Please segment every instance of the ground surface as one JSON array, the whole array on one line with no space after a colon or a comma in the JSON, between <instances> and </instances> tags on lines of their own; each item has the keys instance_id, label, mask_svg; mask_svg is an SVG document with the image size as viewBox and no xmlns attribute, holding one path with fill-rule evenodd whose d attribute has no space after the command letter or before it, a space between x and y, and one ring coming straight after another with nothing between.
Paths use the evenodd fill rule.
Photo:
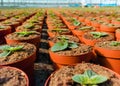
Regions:
<instances>
[{"instance_id":1,"label":"ground surface","mask_svg":"<svg viewBox=\"0 0 120 86\"><path fill-rule=\"evenodd\" d=\"M44 84L46 80L53 71L54 70L53 67L52 62L50 60L48 52L49 46L47 40L48 39L47 28L45 21L44 23L42 31L42 34L40 42L39 55L37 57L34 68L35 70L34 74L35 78L35 86L44 86Z\"/></svg>"}]
</instances>

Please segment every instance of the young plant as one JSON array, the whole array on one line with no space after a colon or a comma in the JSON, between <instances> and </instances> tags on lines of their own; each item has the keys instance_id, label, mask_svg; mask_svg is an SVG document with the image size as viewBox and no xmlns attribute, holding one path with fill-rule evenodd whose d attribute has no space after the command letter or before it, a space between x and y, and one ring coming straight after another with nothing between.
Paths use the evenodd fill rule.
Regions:
<instances>
[{"instance_id":1,"label":"young plant","mask_svg":"<svg viewBox=\"0 0 120 86\"><path fill-rule=\"evenodd\" d=\"M111 41L110 44L110 46L120 46L120 42L116 41Z\"/></svg>"},{"instance_id":2,"label":"young plant","mask_svg":"<svg viewBox=\"0 0 120 86\"><path fill-rule=\"evenodd\" d=\"M5 27L4 26L0 26L0 29L4 29Z\"/></svg>"},{"instance_id":3,"label":"young plant","mask_svg":"<svg viewBox=\"0 0 120 86\"><path fill-rule=\"evenodd\" d=\"M77 20L78 19L73 19L73 24L74 26L78 26L82 23Z\"/></svg>"},{"instance_id":4,"label":"young plant","mask_svg":"<svg viewBox=\"0 0 120 86\"><path fill-rule=\"evenodd\" d=\"M25 24L24 27L26 29L31 29L35 27L33 23L27 23L29 24Z\"/></svg>"},{"instance_id":5,"label":"young plant","mask_svg":"<svg viewBox=\"0 0 120 86\"><path fill-rule=\"evenodd\" d=\"M86 26L79 28L79 30L91 30L93 28L90 26Z\"/></svg>"},{"instance_id":6,"label":"young plant","mask_svg":"<svg viewBox=\"0 0 120 86\"><path fill-rule=\"evenodd\" d=\"M68 30L69 29L65 29L58 28L50 30L53 32L57 32L55 33L61 34L63 32L67 32Z\"/></svg>"},{"instance_id":7,"label":"young plant","mask_svg":"<svg viewBox=\"0 0 120 86\"><path fill-rule=\"evenodd\" d=\"M22 37L28 36L34 34L40 34L38 32L34 31L24 31L20 32L16 32L16 34L20 35L18 36L24 36Z\"/></svg>"},{"instance_id":8,"label":"young plant","mask_svg":"<svg viewBox=\"0 0 120 86\"><path fill-rule=\"evenodd\" d=\"M90 32L93 36L95 38L99 38L103 37L108 36L108 34L104 32Z\"/></svg>"},{"instance_id":9,"label":"young plant","mask_svg":"<svg viewBox=\"0 0 120 86\"><path fill-rule=\"evenodd\" d=\"M2 45L4 46L0 46L0 50L2 50L2 53L0 53L0 58L9 56L10 54L16 52L14 51L19 51L23 49L23 46L15 46L15 47L7 45Z\"/></svg>"},{"instance_id":10,"label":"young plant","mask_svg":"<svg viewBox=\"0 0 120 86\"><path fill-rule=\"evenodd\" d=\"M98 84L103 83L108 80L107 77L100 75L97 74L91 70L87 70L82 74L77 74L72 77L72 79L73 81L78 83L82 85L83 86L98 86Z\"/></svg>"},{"instance_id":11,"label":"young plant","mask_svg":"<svg viewBox=\"0 0 120 86\"><path fill-rule=\"evenodd\" d=\"M68 38L62 37L61 37L59 42L55 43L54 45L51 49L51 51L55 52L64 50L68 48L71 48L69 49L73 48L77 48L78 47L77 43L76 43L72 41L68 41Z\"/></svg>"}]
</instances>

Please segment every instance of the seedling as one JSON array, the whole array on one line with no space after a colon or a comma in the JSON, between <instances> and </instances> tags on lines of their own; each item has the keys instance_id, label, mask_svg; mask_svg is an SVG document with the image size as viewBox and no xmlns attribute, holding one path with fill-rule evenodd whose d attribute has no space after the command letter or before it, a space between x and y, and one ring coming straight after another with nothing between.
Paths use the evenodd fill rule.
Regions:
<instances>
[{"instance_id":1,"label":"seedling","mask_svg":"<svg viewBox=\"0 0 120 86\"><path fill-rule=\"evenodd\" d=\"M108 36L108 34L104 32L90 32L93 36L95 38L99 38L103 37Z\"/></svg>"},{"instance_id":2,"label":"seedling","mask_svg":"<svg viewBox=\"0 0 120 86\"><path fill-rule=\"evenodd\" d=\"M30 24L31 23L34 25L33 23L40 23L36 20L30 20Z\"/></svg>"},{"instance_id":3,"label":"seedling","mask_svg":"<svg viewBox=\"0 0 120 86\"><path fill-rule=\"evenodd\" d=\"M103 83L108 80L107 77L100 75L97 74L91 70L87 70L82 74L77 74L72 77L72 80L77 83L81 84L83 86L98 86L98 84Z\"/></svg>"},{"instance_id":4,"label":"seedling","mask_svg":"<svg viewBox=\"0 0 120 86\"><path fill-rule=\"evenodd\" d=\"M117 21L120 21L120 18L117 18Z\"/></svg>"},{"instance_id":5,"label":"seedling","mask_svg":"<svg viewBox=\"0 0 120 86\"><path fill-rule=\"evenodd\" d=\"M2 53L0 53L0 58L9 56L10 54L16 52L14 51L19 51L23 49L23 46L15 46L15 47L7 45L2 45L4 46L0 46L0 50L2 50Z\"/></svg>"},{"instance_id":6,"label":"seedling","mask_svg":"<svg viewBox=\"0 0 120 86\"><path fill-rule=\"evenodd\" d=\"M93 28L90 26L86 26L79 28L79 30L91 30Z\"/></svg>"},{"instance_id":7,"label":"seedling","mask_svg":"<svg viewBox=\"0 0 120 86\"><path fill-rule=\"evenodd\" d=\"M116 41L111 41L110 44L110 46L120 46L120 42Z\"/></svg>"},{"instance_id":8,"label":"seedling","mask_svg":"<svg viewBox=\"0 0 120 86\"><path fill-rule=\"evenodd\" d=\"M34 24L30 23L29 24L25 24L24 27L26 29L31 29L35 27Z\"/></svg>"},{"instance_id":9,"label":"seedling","mask_svg":"<svg viewBox=\"0 0 120 86\"><path fill-rule=\"evenodd\" d=\"M24 36L22 37L28 36L34 34L38 34L38 32L34 31L25 31L21 32L17 32L15 33L19 35L20 36Z\"/></svg>"},{"instance_id":10,"label":"seedling","mask_svg":"<svg viewBox=\"0 0 120 86\"><path fill-rule=\"evenodd\" d=\"M0 29L4 29L5 27L4 26L0 26Z\"/></svg>"},{"instance_id":11,"label":"seedling","mask_svg":"<svg viewBox=\"0 0 120 86\"><path fill-rule=\"evenodd\" d=\"M55 29L50 30L53 32L57 32L55 33L60 34L63 32L66 32L70 30L66 29L57 28Z\"/></svg>"},{"instance_id":12,"label":"seedling","mask_svg":"<svg viewBox=\"0 0 120 86\"><path fill-rule=\"evenodd\" d=\"M69 49L73 48L77 48L78 47L77 43L76 43L72 41L68 41L68 38L62 37L61 37L60 41L54 44L54 45L51 49L51 51L56 52L57 51L61 51L69 48Z\"/></svg>"},{"instance_id":13,"label":"seedling","mask_svg":"<svg viewBox=\"0 0 120 86\"><path fill-rule=\"evenodd\" d=\"M73 22L74 26L78 26L82 23L77 20L78 19L73 19Z\"/></svg>"}]
</instances>

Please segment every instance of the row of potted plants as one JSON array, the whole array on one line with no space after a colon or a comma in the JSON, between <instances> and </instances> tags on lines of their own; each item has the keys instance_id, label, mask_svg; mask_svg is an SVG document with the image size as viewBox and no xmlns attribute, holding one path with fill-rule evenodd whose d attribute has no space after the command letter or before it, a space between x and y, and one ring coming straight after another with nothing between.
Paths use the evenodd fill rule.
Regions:
<instances>
[{"instance_id":1,"label":"row of potted plants","mask_svg":"<svg viewBox=\"0 0 120 86\"><path fill-rule=\"evenodd\" d=\"M17 67L13 69L18 73L16 74L16 76L11 76L9 73L7 77L4 76L6 75L2 76L6 78L6 79L3 79L3 81L2 85L6 84L4 85L6 86L11 83L11 86L15 86L13 85L20 86L34 86L34 74L33 76L34 68L34 62L36 59L36 55L38 51L40 41L41 33L42 26L45 14L45 13L44 9L43 11L37 11L37 13L34 12L30 13L32 12L25 13L21 15L15 17L15 20L14 17L13 17L8 20L2 22L1 26L2 24L3 26L3 22L9 21L10 22L14 21L16 22L20 22L22 25L19 24L18 27L16 27L13 29L17 31L15 32L10 33L7 35L6 33L4 36L7 44L3 45L0 46L0 66L6 66ZM20 73L17 72L22 72L23 72L24 77L24 80L23 77ZM14 77L9 80L8 79L10 77ZM9 26L5 25L4 26L8 27ZM19 78L19 81L18 81L16 80ZM19 69L15 70L17 68L20 68ZM17 81L17 82L18 83L13 83L15 82ZM14 71L12 72L16 73ZM26 74L24 74L25 71ZM23 29L18 29L21 28ZM21 69L22 71L19 70ZM10 69L9 67L8 69ZM19 20L21 21L18 21Z\"/></svg>"},{"instance_id":2,"label":"row of potted plants","mask_svg":"<svg viewBox=\"0 0 120 86\"><path fill-rule=\"evenodd\" d=\"M56 31L53 31L57 33L57 34L48 40L50 45L49 53L51 59L57 68L58 70L53 73L52 74L48 79L45 84L45 86L55 86L59 85L61 86L65 85L76 86L103 86L101 85L108 86L118 86L120 85L119 80L120 82L120 70L119 63L120 61L119 59L120 55L119 57L120 48L119 50L120 44L119 46L120 42L119 41L115 39L115 36L103 28L106 28L108 25L110 28L108 30L110 29L110 31L112 26L113 27L112 30L114 30L114 33L119 31L119 25L109 23L104 21L103 24L100 21L101 25L99 26L93 24L93 25L90 24L94 21L99 21L93 19L89 24L84 21L80 21L79 19L79 15L77 15L77 13L72 17L71 18L72 12L73 11L67 12L63 12L62 14L60 9L60 13L56 12L52 14L56 17L51 18L50 20L54 19L58 19L60 18L62 20L62 23L66 24L66 25L71 32L72 32L71 36L60 34ZM90 62L91 59L97 59L94 61L98 61L98 65L99 64L103 66L94 65L96 64L86 63L81 63L82 61L89 62ZM76 41L76 40L78 37L80 41ZM112 79L113 77L116 82L112 81L114 79ZM55 18L57 17L56 16L57 15L59 18ZM95 76L97 78L92 78ZM49 26L49 23L46 24ZM56 22L56 24L58 23L60 22ZM96 58L92 58L96 56ZM96 12L95 16L97 14ZM116 38L118 39L120 37ZM53 23L55 22L50 22ZM102 29L104 30L99 30ZM106 69L109 68L111 69ZM98 79L99 76L99 81ZM93 81L91 80L94 79Z\"/></svg>"}]
</instances>

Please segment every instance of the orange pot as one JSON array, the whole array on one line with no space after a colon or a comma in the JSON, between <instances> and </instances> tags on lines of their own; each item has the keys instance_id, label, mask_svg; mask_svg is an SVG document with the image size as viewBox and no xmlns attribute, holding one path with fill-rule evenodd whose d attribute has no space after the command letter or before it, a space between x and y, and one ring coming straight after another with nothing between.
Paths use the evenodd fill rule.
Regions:
<instances>
[{"instance_id":1,"label":"orange pot","mask_svg":"<svg viewBox=\"0 0 120 86\"><path fill-rule=\"evenodd\" d=\"M26 81L26 85L24 86L31 86L29 84L29 80L27 75L21 70L17 68L8 66L0 66L0 68L7 68L9 70L15 71L13 70L19 71L23 76L24 74L24 77Z\"/></svg>"},{"instance_id":2,"label":"orange pot","mask_svg":"<svg viewBox=\"0 0 120 86\"><path fill-rule=\"evenodd\" d=\"M104 69L110 71L113 75L114 73L116 78L117 76L120 80L120 75L117 73L105 67L104 68ZM44 85L45 86L49 86L50 81L51 77L51 75L55 73L54 71L47 79Z\"/></svg>"},{"instance_id":3,"label":"orange pot","mask_svg":"<svg viewBox=\"0 0 120 86\"><path fill-rule=\"evenodd\" d=\"M86 18L84 22L87 24L85 25L91 26L91 20L88 18Z\"/></svg>"},{"instance_id":4,"label":"orange pot","mask_svg":"<svg viewBox=\"0 0 120 86\"><path fill-rule=\"evenodd\" d=\"M8 44L12 44L16 43L25 42L33 44L37 47L37 51L38 50L40 41L40 37L42 36L38 35L36 37L27 39L11 39L7 37L13 33L9 34L5 36L6 42Z\"/></svg>"},{"instance_id":5,"label":"orange pot","mask_svg":"<svg viewBox=\"0 0 120 86\"><path fill-rule=\"evenodd\" d=\"M36 48L34 45L34 49L35 49L33 53L28 57L24 59L21 59L21 60L9 63L2 64L1 66L9 66L18 68L22 70L28 75L30 83L30 86L34 86L34 62L36 58ZM19 46L19 43L18 44Z\"/></svg>"},{"instance_id":6,"label":"orange pot","mask_svg":"<svg viewBox=\"0 0 120 86\"><path fill-rule=\"evenodd\" d=\"M61 67L67 65L74 65L78 63L81 63L83 61L88 62L92 59L93 53L94 52L90 52L82 55L72 56L62 56L53 52L49 50L50 57L51 59L57 66ZM60 65L61 66L59 66L59 65Z\"/></svg>"},{"instance_id":7,"label":"orange pot","mask_svg":"<svg viewBox=\"0 0 120 86\"><path fill-rule=\"evenodd\" d=\"M101 24L100 29L100 31L109 32L110 33L114 33L117 28L118 30L118 27L114 26L110 26L103 24Z\"/></svg>"},{"instance_id":8,"label":"orange pot","mask_svg":"<svg viewBox=\"0 0 120 86\"><path fill-rule=\"evenodd\" d=\"M120 25L120 21L114 20L113 19L111 23L116 25Z\"/></svg>"},{"instance_id":9,"label":"orange pot","mask_svg":"<svg viewBox=\"0 0 120 86\"><path fill-rule=\"evenodd\" d=\"M97 53L99 62L100 62L100 64L113 70L120 74L120 65L119 67L120 59L120 50L111 50L106 48L102 48L97 46L95 46L95 52Z\"/></svg>"},{"instance_id":10,"label":"orange pot","mask_svg":"<svg viewBox=\"0 0 120 86\"><path fill-rule=\"evenodd\" d=\"M117 41L120 41L120 30L118 28L115 32L115 36Z\"/></svg>"},{"instance_id":11,"label":"orange pot","mask_svg":"<svg viewBox=\"0 0 120 86\"><path fill-rule=\"evenodd\" d=\"M85 21L85 17L80 17L77 19L81 22L84 22Z\"/></svg>"},{"instance_id":12,"label":"orange pot","mask_svg":"<svg viewBox=\"0 0 120 86\"><path fill-rule=\"evenodd\" d=\"M98 42L102 41L104 40L94 39L93 40L85 38L85 35L88 33L85 33L82 37L82 41L87 45L93 46ZM108 34L112 37L107 40L104 41L108 41L115 40L114 36L110 34Z\"/></svg>"},{"instance_id":13,"label":"orange pot","mask_svg":"<svg viewBox=\"0 0 120 86\"><path fill-rule=\"evenodd\" d=\"M54 44L52 41L48 40L48 43L51 48Z\"/></svg>"},{"instance_id":14,"label":"orange pot","mask_svg":"<svg viewBox=\"0 0 120 86\"><path fill-rule=\"evenodd\" d=\"M4 36L11 33L11 27L9 26L5 26L5 28L4 29L0 29L0 37L1 41L0 39L0 44L4 44L5 43L5 39ZM1 24L1 26L2 26L2 25Z\"/></svg>"}]
</instances>

